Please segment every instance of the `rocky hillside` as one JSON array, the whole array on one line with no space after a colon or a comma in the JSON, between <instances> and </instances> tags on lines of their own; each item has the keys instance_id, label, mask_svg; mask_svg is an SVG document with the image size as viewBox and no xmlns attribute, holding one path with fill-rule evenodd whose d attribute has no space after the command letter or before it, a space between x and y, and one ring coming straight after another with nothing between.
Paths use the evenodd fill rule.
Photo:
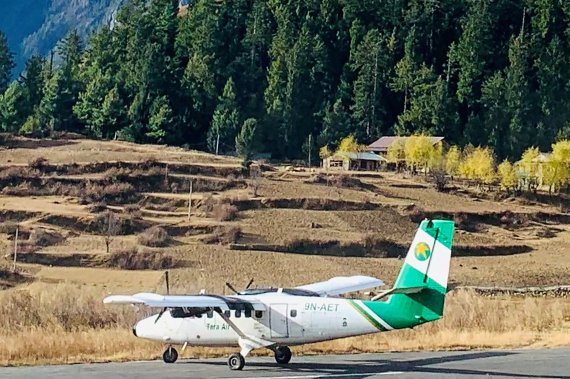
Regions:
<instances>
[{"instance_id":1,"label":"rocky hillside","mask_svg":"<svg viewBox=\"0 0 570 379\"><path fill-rule=\"evenodd\" d=\"M75 28L85 37L100 25L111 20L115 11L126 0L1 0L0 5L0 28L7 36L11 50L15 53L17 65L15 73L21 72L27 58L34 54L46 55L67 32Z\"/></svg>"}]
</instances>

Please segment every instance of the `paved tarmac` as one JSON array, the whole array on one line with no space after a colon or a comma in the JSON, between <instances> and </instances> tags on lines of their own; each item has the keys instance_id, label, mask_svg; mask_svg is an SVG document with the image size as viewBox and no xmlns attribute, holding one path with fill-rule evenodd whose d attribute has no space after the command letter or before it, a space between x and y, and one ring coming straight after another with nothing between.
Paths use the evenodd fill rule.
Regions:
<instances>
[{"instance_id":1,"label":"paved tarmac","mask_svg":"<svg viewBox=\"0 0 570 379\"><path fill-rule=\"evenodd\" d=\"M294 357L288 366L278 366L271 357L251 357L247 359L245 369L240 372L229 370L224 359L182 360L174 364L166 364L160 361L142 362L68 365L64 366L49 366L14 368L0 368L0 378L21 379L25 378L52 379L84 378L91 379L140 378L144 379L171 378L190 378L295 379L334 378L362 379L367 378L510 378L570 378L570 348L558 349L491 351L399 353Z\"/></svg>"}]
</instances>

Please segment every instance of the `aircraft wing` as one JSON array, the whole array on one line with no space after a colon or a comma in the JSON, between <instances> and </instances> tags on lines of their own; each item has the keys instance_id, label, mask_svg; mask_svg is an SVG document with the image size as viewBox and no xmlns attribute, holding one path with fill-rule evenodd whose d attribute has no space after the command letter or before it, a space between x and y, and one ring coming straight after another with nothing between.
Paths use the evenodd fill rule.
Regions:
<instances>
[{"instance_id":1,"label":"aircraft wing","mask_svg":"<svg viewBox=\"0 0 570 379\"><path fill-rule=\"evenodd\" d=\"M367 289L384 285L383 281L379 279L367 276L352 276L348 277L335 277L323 282L319 282L301 286L296 288L314 292L319 294L322 296L334 296L346 293Z\"/></svg>"},{"instance_id":2,"label":"aircraft wing","mask_svg":"<svg viewBox=\"0 0 570 379\"><path fill-rule=\"evenodd\" d=\"M152 293L139 293L132 295L114 295L106 297L103 301L106 304L136 304L145 305L150 307L163 308L220 308L222 311L239 308L240 306L249 307L254 310L266 311L266 307L263 303L254 299L249 299L245 300L237 297L225 296L191 295L163 295Z\"/></svg>"}]
</instances>

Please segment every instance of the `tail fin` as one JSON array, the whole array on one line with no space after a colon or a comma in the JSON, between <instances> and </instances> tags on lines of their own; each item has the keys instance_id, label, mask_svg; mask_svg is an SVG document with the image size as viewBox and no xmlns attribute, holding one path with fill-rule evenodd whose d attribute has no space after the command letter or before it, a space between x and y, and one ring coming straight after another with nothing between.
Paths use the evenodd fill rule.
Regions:
<instances>
[{"instance_id":1,"label":"tail fin","mask_svg":"<svg viewBox=\"0 0 570 379\"><path fill-rule=\"evenodd\" d=\"M445 295L447 287L454 230L454 222L449 220L425 220L422 221L409 250L402 268L394 286L395 291L389 301L389 306L405 314L413 315L418 324L439 319L443 314Z\"/></svg>"}]
</instances>

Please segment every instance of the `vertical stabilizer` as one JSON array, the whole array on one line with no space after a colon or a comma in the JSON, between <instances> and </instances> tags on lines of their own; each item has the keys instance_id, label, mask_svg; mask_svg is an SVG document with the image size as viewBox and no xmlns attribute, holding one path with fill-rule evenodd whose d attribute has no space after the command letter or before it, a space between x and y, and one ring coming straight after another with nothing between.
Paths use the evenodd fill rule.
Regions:
<instances>
[{"instance_id":1,"label":"vertical stabilizer","mask_svg":"<svg viewBox=\"0 0 570 379\"><path fill-rule=\"evenodd\" d=\"M398 308L403 312L412 312L420 322L431 321L440 318L443 314L444 300L448 282L452 244L454 232L454 222L449 220L426 220L422 221L408 252L403 266L397 279L394 288L426 287L418 293L392 295L389 301L391 306Z\"/></svg>"}]
</instances>

